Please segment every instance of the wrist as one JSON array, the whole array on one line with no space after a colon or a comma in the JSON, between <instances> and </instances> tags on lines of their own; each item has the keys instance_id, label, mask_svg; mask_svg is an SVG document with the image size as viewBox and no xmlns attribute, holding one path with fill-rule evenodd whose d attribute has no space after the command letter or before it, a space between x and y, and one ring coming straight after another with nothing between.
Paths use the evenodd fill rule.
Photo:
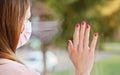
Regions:
<instances>
[{"instance_id":1,"label":"wrist","mask_svg":"<svg viewBox=\"0 0 120 75\"><path fill-rule=\"evenodd\" d=\"M75 73L75 75L90 75L90 72L81 72L76 70Z\"/></svg>"}]
</instances>

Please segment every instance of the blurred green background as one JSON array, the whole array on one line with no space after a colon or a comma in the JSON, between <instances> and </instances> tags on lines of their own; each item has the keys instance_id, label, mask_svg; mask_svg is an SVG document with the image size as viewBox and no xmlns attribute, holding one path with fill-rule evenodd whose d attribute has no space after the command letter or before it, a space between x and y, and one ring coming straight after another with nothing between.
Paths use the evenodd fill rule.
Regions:
<instances>
[{"instance_id":1,"label":"blurred green background","mask_svg":"<svg viewBox=\"0 0 120 75\"><path fill-rule=\"evenodd\" d=\"M47 72L47 70L48 69L44 68L43 75L74 75L74 72L73 67L68 57L66 57L67 55L67 48L66 50L67 44L67 40L70 39L72 40L73 38L73 34L76 23L79 23L84 20L85 21L90 25L91 25L91 35L90 40L92 39L92 35L94 32L98 32L99 34L99 38L97 48L96 50L95 63L93 70L91 73L91 75L119 75L120 73L120 54L119 56L120 50L120 0L30 0L32 1L32 5L31 9L32 15L31 20L33 23L33 28L36 24L37 27L37 24L35 23L39 22L42 23L40 27L40 31L38 30L37 32L33 33L33 36L37 36L38 35L38 38L36 42L35 41L36 38L31 38L32 42L28 42L27 46L31 46L32 48L41 50L43 53L43 57L44 67L46 67L46 65L44 64L50 63L45 61L46 58L45 53L50 50L51 51L57 56L58 60L58 62L64 61L65 61L65 65L64 62L63 62L61 68L62 69L54 68L54 69ZM50 25L52 21L58 22L57 27ZM42 37L41 39L41 36L45 35L46 33L46 37ZM69 64L71 65L67 67L67 64ZM56 64L59 65L62 63L60 63ZM42 29L42 26L46 26L44 27ZM54 31L52 32L50 34L50 31ZM49 38L50 40L46 42ZM38 26L37 28L39 28L39 24ZM57 31L55 30L56 28L57 30ZM36 30L35 28L34 31ZM37 33L39 34L35 34L36 33ZM51 34L53 33L54 35ZM54 37L49 37L52 36ZM46 24L47 22L47 26ZM66 64L66 68L65 66ZM63 65L63 69L62 67Z\"/></svg>"},{"instance_id":2,"label":"blurred green background","mask_svg":"<svg viewBox=\"0 0 120 75\"><path fill-rule=\"evenodd\" d=\"M62 28L61 32L57 35L57 39L55 40L54 41L55 45L62 46L60 47L64 47L66 46L66 42L68 39L72 39L74 28L74 27L76 23L80 23L83 19L84 20L89 24L90 24L92 28L91 33L93 34L95 32L99 32L100 37L99 38L99 43L110 42L119 42L120 40L120 34L119 36L120 30L120 23L119 19L120 15L120 1L118 0L84 0L50 0L33 0L33 7L34 5L38 7L40 6L42 8L43 6L43 9L40 9L41 12L42 10L42 14L40 14L38 13L41 19L41 20L45 21L58 20L62 22L61 27ZM102 46L99 46L99 48L102 48ZM37 6L38 4L39 6ZM39 8L37 9L39 10ZM101 45L100 43L99 45ZM41 3L38 3L39 2Z\"/></svg>"}]
</instances>

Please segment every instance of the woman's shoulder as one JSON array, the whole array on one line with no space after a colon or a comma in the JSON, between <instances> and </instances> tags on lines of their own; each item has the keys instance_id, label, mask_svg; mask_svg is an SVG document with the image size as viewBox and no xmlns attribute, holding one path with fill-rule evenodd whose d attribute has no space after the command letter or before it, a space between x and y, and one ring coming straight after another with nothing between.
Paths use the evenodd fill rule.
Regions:
<instances>
[{"instance_id":1,"label":"woman's shoulder","mask_svg":"<svg viewBox=\"0 0 120 75\"><path fill-rule=\"evenodd\" d=\"M29 68L25 65L19 63L8 59L0 59L0 75L40 75L36 73L36 72Z\"/></svg>"}]
</instances>

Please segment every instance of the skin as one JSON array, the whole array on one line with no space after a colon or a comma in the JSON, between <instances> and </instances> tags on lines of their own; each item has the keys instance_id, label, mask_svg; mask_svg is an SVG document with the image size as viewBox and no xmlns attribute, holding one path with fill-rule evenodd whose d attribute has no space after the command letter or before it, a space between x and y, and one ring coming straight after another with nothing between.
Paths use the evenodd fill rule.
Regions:
<instances>
[{"instance_id":1,"label":"skin","mask_svg":"<svg viewBox=\"0 0 120 75\"><path fill-rule=\"evenodd\" d=\"M29 6L26 12L26 13L23 26L22 27L21 34L23 31L25 26L25 22L29 21L30 23L30 20L29 20L31 16L31 12L30 9L31 11L30 7L31 6Z\"/></svg>"},{"instance_id":2,"label":"skin","mask_svg":"<svg viewBox=\"0 0 120 75\"><path fill-rule=\"evenodd\" d=\"M70 39L68 42L68 46L69 56L74 66L75 70L75 75L90 75L90 73L92 69L94 61L94 57L95 49L98 37L98 33L94 33L92 42L91 43L89 47L90 28L90 25L86 24L85 20L84 22L83 20L81 24L77 24L75 28L75 31L73 37L73 43Z\"/></svg>"}]
</instances>

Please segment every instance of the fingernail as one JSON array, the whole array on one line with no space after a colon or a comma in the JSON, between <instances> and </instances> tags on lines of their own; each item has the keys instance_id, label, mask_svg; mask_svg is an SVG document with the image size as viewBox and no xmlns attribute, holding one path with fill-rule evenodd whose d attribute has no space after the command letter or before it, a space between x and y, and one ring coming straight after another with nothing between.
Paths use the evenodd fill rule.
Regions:
<instances>
[{"instance_id":1,"label":"fingernail","mask_svg":"<svg viewBox=\"0 0 120 75\"><path fill-rule=\"evenodd\" d=\"M87 23L86 29L90 28L89 27L89 25Z\"/></svg>"},{"instance_id":2,"label":"fingernail","mask_svg":"<svg viewBox=\"0 0 120 75\"><path fill-rule=\"evenodd\" d=\"M81 25L84 25L85 23L85 21L83 21L82 20Z\"/></svg>"},{"instance_id":3,"label":"fingernail","mask_svg":"<svg viewBox=\"0 0 120 75\"><path fill-rule=\"evenodd\" d=\"M76 24L77 29L80 25L81 24Z\"/></svg>"},{"instance_id":4,"label":"fingernail","mask_svg":"<svg viewBox=\"0 0 120 75\"><path fill-rule=\"evenodd\" d=\"M94 35L95 37L98 36L98 33L95 33Z\"/></svg>"},{"instance_id":5,"label":"fingernail","mask_svg":"<svg viewBox=\"0 0 120 75\"><path fill-rule=\"evenodd\" d=\"M70 40L68 40L68 45L70 42Z\"/></svg>"}]
</instances>

